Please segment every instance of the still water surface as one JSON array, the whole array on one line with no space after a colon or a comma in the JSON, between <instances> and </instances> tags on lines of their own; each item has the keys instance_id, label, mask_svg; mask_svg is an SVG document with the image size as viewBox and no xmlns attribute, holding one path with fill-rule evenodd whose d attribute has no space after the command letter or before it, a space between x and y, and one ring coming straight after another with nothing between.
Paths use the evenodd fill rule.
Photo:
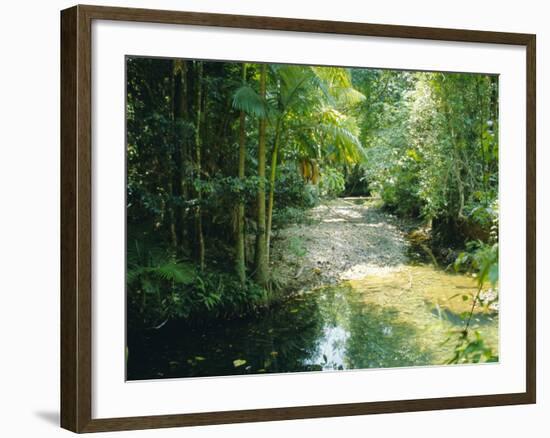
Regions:
<instances>
[{"instance_id":1,"label":"still water surface","mask_svg":"<svg viewBox=\"0 0 550 438\"><path fill-rule=\"evenodd\" d=\"M376 271L364 278L304 292L281 305L276 306L256 317L206 324L202 327L172 325L148 332L136 338L136 344L129 345L128 380L312 371L435 365L442 364L452 356L454 342L444 343L450 331L464 325L460 313L469 311L472 301L463 301L462 296L476 291L474 280L466 275L448 274L429 265ZM485 312L480 309L474 316L472 327L480 331L489 345L496 350L498 346L498 316L496 312Z\"/></svg>"}]
</instances>

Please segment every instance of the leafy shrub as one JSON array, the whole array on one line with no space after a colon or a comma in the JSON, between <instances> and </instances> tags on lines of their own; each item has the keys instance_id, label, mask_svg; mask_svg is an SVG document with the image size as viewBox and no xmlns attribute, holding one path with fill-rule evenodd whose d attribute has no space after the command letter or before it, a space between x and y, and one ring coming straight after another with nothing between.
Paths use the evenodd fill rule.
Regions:
<instances>
[{"instance_id":1,"label":"leafy shrub","mask_svg":"<svg viewBox=\"0 0 550 438\"><path fill-rule=\"evenodd\" d=\"M385 178L381 178L378 182L379 193L387 208L401 215L415 217L421 214L424 203L419 194L419 185L418 164L414 158L409 154L396 161L385 173Z\"/></svg>"},{"instance_id":2,"label":"leafy shrub","mask_svg":"<svg viewBox=\"0 0 550 438\"><path fill-rule=\"evenodd\" d=\"M482 288L488 281L493 287L497 284L499 275L498 256L498 243L492 244L487 244L481 241L472 241L466 243L466 251L460 253L454 263L455 270L461 269L475 272L479 288Z\"/></svg>"},{"instance_id":3,"label":"leafy shrub","mask_svg":"<svg viewBox=\"0 0 550 438\"><path fill-rule=\"evenodd\" d=\"M319 189L322 196L335 198L344 192L346 182L343 174L338 169L331 167L326 167L322 170L319 185Z\"/></svg>"},{"instance_id":4,"label":"leafy shrub","mask_svg":"<svg viewBox=\"0 0 550 438\"><path fill-rule=\"evenodd\" d=\"M287 207L302 208L311 208L319 203L319 195L316 187L305 182L294 165L279 166L275 188L275 209L283 209Z\"/></svg>"},{"instance_id":5,"label":"leafy shrub","mask_svg":"<svg viewBox=\"0 0 550 438\"><path fill-rule=\"evenodd\" d=\"M461 330L457 332L458 336L458 342L455 348L453 356L448 360L447 364L460 364L469 363L490 362L494 362L498 361L498 357L491 348L487 346L480 332L475 330L472 336L467 330Z\"/></svg>"},{"instance_id":6,"label":"leafy shrub","mask_svg":"<svg viewBox=\"0 0 550 438\"><path fill-rule=\"evenodd\" d=\"M304 182L295 166L281 166L279 169L275 189L275 198L273 214L273 224L274 228L281 228L294 223L304 223L308 222L307 209L311 208L319 203L319 191L317 186Z\"/></svg>"},{"instance_id":7,"label":"leafy shrub","mask_svg":"<svg viewBox=\"0 0 550 438\"><path fill-rule=\"evenodd\" d=\"M452 364L464 363L493 362L498 360L498 356L486 344L480 332L474 330L473 335L469 329L473 314L476 305L482 304L481 295L483 288L490 284L492 296L483 302L486 308L498 300L498 289L497 285L499 276L498 255L498 243L488 244L478 241L467 242L467 251L460 253L454 264L456 270L463 269L475 272L478 288L477 294L473 297L471 311L464 318L465 328L451 332L451 337L457 336L457 343L455 347L453 357L447 362Z\"/></svg>"},{"instance_id":8,"label":"leafy shrub","mask_svg":"<svg viewBox=\"0 0 550 438\"><path fill-rule=\"evenodd\" d=\"M356 164L346 176L345 183L344 196L371 196L371 188L364 168L360 164Z\"/></svg>"},{"instance_id":9,"label":"leafy shrub","mask_svg":"<svg viewBox=\"0 0 550 438\"><path fill-rule=\"evenodd\" d=\"M200 272L194 264L186 261L175 260L153 249L145 250L136 243L134 250L129 250L127 277L127 301L128 321L130 327L156 327L164 324L167 320L222 316L230 317L252 310L265 304L265 291L253 282L247 281L243 286L234 274L218 271Z\"/></svg>"},{"instance_id":10,"label":"leafy shrub","mask_svg":"<svg viewBox=\"0 0 550 438\"><path fill-rule=\"evenodd\" d=\"M498 199L496 199L490 203L485 202L487 201L479 201L465 206L465 213L468 219L481 228L488 237L488 240L497 241L498 236L499 214L499 206Z\"/></svg>"}]
</instances>

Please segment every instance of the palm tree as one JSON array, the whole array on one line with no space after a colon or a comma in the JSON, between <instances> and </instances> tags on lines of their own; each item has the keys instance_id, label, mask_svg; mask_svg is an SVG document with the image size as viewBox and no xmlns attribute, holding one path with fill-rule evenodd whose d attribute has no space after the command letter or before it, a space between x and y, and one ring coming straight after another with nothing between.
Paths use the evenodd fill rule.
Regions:
<instances>
[{"instance_id":1,"label":"palm tree","mask_svg":"<svg viewBox=\"0 0 550 438\"><path fill-rule=\"evenodd\" d=\"M326 114L338 114L337 107L355 105L365 97L352 87L349 70L341 68L326 67L280 66L274 65L272 69L276 78L274 95L270 107L273 108L274 141L272 150L266 232L266 250L268 263L269 257L277 166L281 140L283 133L288 133L290 128L285 125L286 118L294 112L300 116L304 130L319 130L325 135L317 139L317 146L329 145L339 152L338 161L345 162L355 162L363 156L361 145L357 137L358 131L353 118L339 114L339 117L325 117Z\"/></svg>"},{"instance_id":2,"label":"palm tree","mask_svg":"<svg viewBox=\"0 0 550 438\"><path fill-rule=\"evenodd\" d=\"M276 108L274 125L275 125L274 141L271 156L271 161L266 231L266 253L267 261L269 264L270 250L270 246L274 200L274 192L281 134L284 130L285 118L300 95L300 91L307 86L312 77L310 68L299 66L273 66L276 79L275 101L273 105Z\"/></svg>"},{"instance_id":3,"label":"palm tree","mask_svg":"<svg viewBox=\"0 0 550 438\"><path fill-rule=\"evenodd\" d=\"M269 97L266 96L267 65L262 65L260 73L260 95L246 84L239 88L235 94L233 102L234 107L260 119L258 161L259 186L258 191L258 230L256 244L256 280L262 284L266 283L266 275L269 258L277 170L283 139L295 148L296 152L303 157L322 159L343 163L351 163L359 161L364 155L358 136L358 130L354 118L345 114L340 109L344 109L362 100L364 96L352 87L349 70L343 68L270 65L270 72L272 79ZM268 120L273 130L267 214L265 210L265 160L266 124Z\"/></svg>"}]
</instances>

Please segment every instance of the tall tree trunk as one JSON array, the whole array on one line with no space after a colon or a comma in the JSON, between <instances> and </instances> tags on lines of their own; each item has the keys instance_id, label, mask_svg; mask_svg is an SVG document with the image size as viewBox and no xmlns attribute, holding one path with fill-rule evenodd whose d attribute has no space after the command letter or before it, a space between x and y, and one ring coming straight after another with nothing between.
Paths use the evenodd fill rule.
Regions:
<instances>
[{"instance_id":1,"label":"tall tree trunk","mask_svg":"<svg viewBox=\"0 0 550 438\"><path fill-rule=\"evenodd\" d=\"M245 250L245 240L244 217L245 208L243 200L239 199L237 207L236 230L236 271L242 286L244 286L246 279ZM239 140L239 153L238 176L242 184L245 177L246 140L245 123L245 112L241 110L240 115ZM242 73L242 81L244 85L246 82L246 64L243 62Z\"/></svg>"},{"instance_id":2,"label":"tall tree trunk","mask_svg":"<svg viewBox=\"0 0 550 438\"><path fill-rule=\"evenodd\" d=\"M205 265L205 246L202 225L202 214L201 210L202 196L202 192L200 186L200 182L202 169L201 162L201 148L202 150L201 137L202 105L203 103L202 94L203 65L202 61L196 61L196 100L195 104L196 112L195 135L195 178L198 184L197 191L197 203L194 212L196 255L201 270L203 270Z\"/></svg>"},{"instance_id":3,"label":"tall tree trunk","mask_svg":"<svg viewBox=\"0 0 550 438\"><path fill-rule=\"evenodd\" d=\"M268 280L268 271L266 245L266 214L265 191L266 161L266 118L262 117L259 122L258 164L258 175L259 179L257 197L257 231L256 242L255 265L255 278L257 283L266 287ZM266 84L267 68L266 64L262 64L260 72L260 97L265 100L266 94Z\"/></svg>"},{"instance_id":4,"label":"tall tree trunk","mask_svg":"<svg viewBox=\"0 0 550 438\"><path fill-rule=\"evenodd\" d=\"M482 176L484 199L487 205L489 201L489 169L488 171L489 162L484 145L484 135L487 119L485 113L485 102L483 98L484 91L482 87L485 83L486 79L482 76L478 76L476 84L477 106L478 112L477 116L479 120L478 128L479 128L478 134L479 138L479 150L481 153L481 158ZM490 113L486 115L490 118Z\"/></svg>"},{"instance_id":5,"label":"tall tree trunk","mask_svg":"<svg viewBox=\"0 0 550 438\"><path fill-rule=\"evenodd\" d=\"M183 160L185 145L183 124L185 120L184 110L185 100L183 78L183 69L181 61L173 61L173 95L172 106L174 125L174 145L172 153L172 170L170 187L172 198L172 207L170 212L171 230L171 238L173 247L176 255L180 256L182 252L183 232L183 213L180 201L183 195Z\"/></svg>"},{"instance_id":6,"label":"tall tree trunk","mask_svg":"<svg viewBox=\"0 0 550 438\"><path fill-rule=\"evenodd\" d=\"M282 124L282 119L279 118L277 121L274 144L271 159L270 181L268 202L267 219L266 242L266 255L267 263L269 266L270 254L270 241L272 226L272 218L274 203L274 192L277 166L280 135Z\"/></svg>"},{"instance_id":7,"label":"tall tree trunk","mask_svg":"<svg viewBox=\"0 0 550 438\"><path fill-rule=\"evenodd\" d=\"M460 157L460 139L453 126L451 113L448 104L445 102L444 109L444 113L447 129L450 136L453 149L452 152L453 157L452 162L451 169L454 175L457 186L458 194L458 210L454 219L462 220L464 217L463 213L465 202L465 190L461 175L463 163Z\"/></svg>"},{"instance_id":8,"label":"tall tree trunk","mask_svg":"<svg viewBox=\"0 0 550 438\"><path fill-rule=\"evenodd\" d=\"M498 122L499 118L499 80L497 75L491 75L490 78L491 87L490 106L490 111L492 123L491 130L497 139L498 138L499 124ZM498 172L498 159L492 159L490 171L494 172ZM498 149L498 142L494 142L494 147ZM498 155L498 151L496 154L492 151L496 155Z\"/></svg>"}]
</instances>

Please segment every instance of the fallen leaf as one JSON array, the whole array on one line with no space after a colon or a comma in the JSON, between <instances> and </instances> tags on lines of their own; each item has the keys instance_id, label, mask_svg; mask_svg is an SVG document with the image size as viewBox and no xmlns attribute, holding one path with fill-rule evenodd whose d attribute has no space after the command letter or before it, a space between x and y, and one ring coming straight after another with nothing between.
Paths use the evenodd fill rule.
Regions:
<instances>
[{"instance_id":1,"label":"fallen leaf","mask_svg":"<svg viewBox=\"0 0 550 438\"><path fill-rule=\"evenodd\" d=\"M245 364L246 364L247 361L243 359L237 359L233 361L234 368L235 367L239 367Z\"/></svg>"}]
</instances>

